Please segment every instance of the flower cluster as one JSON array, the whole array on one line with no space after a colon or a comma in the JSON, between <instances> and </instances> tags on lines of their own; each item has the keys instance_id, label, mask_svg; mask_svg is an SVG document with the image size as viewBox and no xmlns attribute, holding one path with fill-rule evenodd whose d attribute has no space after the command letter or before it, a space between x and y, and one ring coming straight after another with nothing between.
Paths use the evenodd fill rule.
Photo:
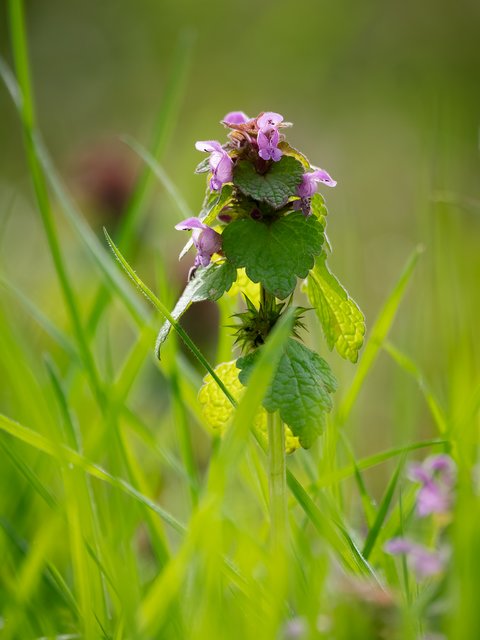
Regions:
<instances>
[{"instance_id":1,"label":"flower cluster","mask_svg":"<svg viewBox=\"0 0 480 640\"><path fill-rule=\"evenodd\" d=\"M193 242L197 250L197 255L194 266L207 266L214 254L221 254L222 248L221 234L211 228L211 224L226 224L232 219L230 212L234 203L238 218L238 211L243 208L244 214L258 219L271 212L264 202L257 202L246 193L237 188L234 177L236 167L243 159L255 166L255 172L261 176L266 176L272 166L280 162L285 154L303 161L303 171L291 195L285 203L282 212L301 210L307 218L311 213L310 201L316 192L320 183L332 187L337 184L325 170L312 166L305 158L286 143L285 138L281 130L292 125L283 119L281 114L273 112L264 112L252 119L243 112L235 111L227 114L221 122L229 130L228 141L223 145L217 140L198 141L195 145L196 149L209 154L208 161L199 164L197 172L209 171L208 189L211 194L220 193L225 185L234 185L231 200L218 212L214 219L207 222L205 212L201 213L198 218L189 218L176 225L177 230L193 230Z\"/></svg>"},{"instance_id":2,"label":"flower cluster","mask_svg":"<svg viewBox=\"0 0 480 640\"><path fill-rule=\"evenodd\" d=\"M453 492L455 481L455 466L451 457L445 454L428 457L422 464L415 463L410 466L409 473L410 479L421 484L416 496L416 512L419 518L424 518L433 514L448 516L453 506ZM385 550L392 555L405 555L417 577L423 579L441 573L443 570L449 554L446 547L438 549L429 549L423 545L402 537L397 537L388 541L385 546Z\"/></svg>"}]
</instances>

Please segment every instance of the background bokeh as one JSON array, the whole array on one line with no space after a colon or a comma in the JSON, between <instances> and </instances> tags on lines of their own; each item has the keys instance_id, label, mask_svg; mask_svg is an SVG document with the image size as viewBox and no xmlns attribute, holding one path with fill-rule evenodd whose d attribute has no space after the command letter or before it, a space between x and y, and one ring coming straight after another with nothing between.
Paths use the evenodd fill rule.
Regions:
<instances>
[{"instance_id":1,"label":"background bokeh","mask_svg":"<svg viewBox=\"0 0 480 640\"><path fill-rule=\"evenodd\" d=\"M52 0L27 2L29 45L40 126L54 160L92 225L100 232L102 224L113 230L141 162L119 138L126 133L148 145L173 61L175 48L189 42L193 50L185 91L167 149L160 162L194 212L203 199L204 179L192 173L200 158L193 141L224 136L219 120L227 111L241 109L253 116L264 109L278 111L295 124L288 139L316 164L327 169L338 182L338 187L325 193L330 212L329 233L334 249L331 265L365 312L368 328L413 248L420 243L426 247L407 300L403 305L391 340L419 363L424 374L446 405L459 406L466 386L478 376L479 346L475 338L479 315L480 250L479 124L480 102L480 5L475 0L330 2L311 0L222 2L182 0ZM4 274L61 325L65 315L33 199L17 116L6 91L0 87L0 181L1 261ZM407 439L414 432L423 437L432 434L431 422L415 383L383 353L348 423L361 455ZM175 258L185 239L172 228L183 216L160 184L151 193L139 237L136 265L147 280L153 278L156 255L166 259L168 278L180 289L189 265L179 266ZM96 286L90 266L67 228L59 218L70 267L85 300L92 299ZM32 335L33 358L45 348L44 338L15 304L4 297L11 318ZM213 309L199 309L190 313L189 328L200 341L216 323ZM153 367L136 393L157 413L157 380ZM11 63L6 15L0 7L0 52ZM354 366L331 359L342 389L353 376ZM126 350L132 335L118 321L115 352ZM0 390L0 406L8 413L11 396L5 377Z\"/></svg>"}]
</instances>

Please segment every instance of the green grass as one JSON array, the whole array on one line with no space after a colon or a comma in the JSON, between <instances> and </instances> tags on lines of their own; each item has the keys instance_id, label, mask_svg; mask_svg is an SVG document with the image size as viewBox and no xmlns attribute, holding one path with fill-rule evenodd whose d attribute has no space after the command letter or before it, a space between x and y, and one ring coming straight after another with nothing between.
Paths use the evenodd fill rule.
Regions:
<instances>
[{"instance_id":1,"label":"green grass","mask_svg":"<svg viewBox=\"0 0 480 640\"><path fill-rule=\"evenodd\" d=\"M455 639L480 637L476 586L480 569L480 507L474 477L477 462L480 392L477 343L473 341L480 310L478 295L479 267L470 265L470 230L452 204L437 203L428 214L423 252L414 248L369 327L367 340L354 374L345 376L324 437L310 451L298 451L287 459L287 522L269 520L267 459L263 440L250 428L293 322L290 313L277 325L254 369L247 392L239 402L228 434L219 440L205 421L196 398L202 376L209 372L232 404L237 405L214 371L210 359L169 312L175 295L163 256L156 256L159 287L146 285L154 269L140 276L132 269L142 252L141 227L155 176L185 214L188 209L161 164L169 139L174 132L191 52L190 42L180 41L149 151L130 139L128 143L145 162L122 223L108 243L93 234L55 169L38 130L29 69L22 1L8 1L14 72L2 61L0 70L18 111L36 204L56 282L55 304L66 312L52 315L29 291L22 291L6 264L0 264L0 347L1 405L0 618L3 638L210 639L330 638L341 639L420 638L433 630ZM452 554L444 576L419 583L404 563L384 553L386 540L404 533L430 543L438 533L438 523L419 523L414 513L415 486L404 476L409 458L449 451L458 466L457 502L444 542ZM362 441L371 427L362 412L362 402L380 405L384 402L371 380L380 360L396 381L391 423L381 426L392 435L388 449L371 442L366 456ZM156 333L166 317L175 328L158 362L153 353ZM403 334L394 323L408 294L417 302L419 315L402 319ZM83 297L84 276L73 267L72 246L81 254L94 294ZM432 370L422 345L424 330L434 332L437 368ZM304 625L303 634L289 636L285 626L293 620ZM232 344L222 328L218 351L228 355ZM223 301L220 312L225 320L232 306Z\"/></svg>"}]
</instances>

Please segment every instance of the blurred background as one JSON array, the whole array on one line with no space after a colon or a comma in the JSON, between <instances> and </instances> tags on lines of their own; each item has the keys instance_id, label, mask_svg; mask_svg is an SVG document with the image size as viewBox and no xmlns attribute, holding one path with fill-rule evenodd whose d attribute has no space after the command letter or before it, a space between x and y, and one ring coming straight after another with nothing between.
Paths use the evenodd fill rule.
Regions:
<instances>
[{"instance_id":1,"label":"blurred background","mask_svg":"<svg viewBox=\"0 0 480 640\"><path fill-rule=\"evenodd\" d=\"M416 361L446 407L457 408L479 374L478 318L480 314L480 192L479 169L480 53L479 41L480 5L473 0L384 2L380 0L325 2L316 0L245 2L149 0L51 0L26 2L29 43L40 128L60 172L99 238L103 224L113 233L125 209L142 162L121 139L126 133L148 147L178 48L191 47L190 62L177 115L172 120L164 153L159 161L194 213L200 210L205 178L192 173L201 156L193 147L197 139L223 139L225 133L218 121L230 110L242 110L253 116L264 109L277 111L294 124L288 140L339 181L335 190L325 190L329 212L329 235L334 248L331 265L365 313L369 329L409 255L419 243L426 248L395 326L391 341ZM31 188L17 115L5 88L0 88L0 213L2 273L59 325L68 326ZM388 354L382 353L347 426L361 455L407 440L414 433L421 438L435 434L415 380L394 366ZM155 283L155 265L161 255L168 282L181 291L192 257L176 262L185 237L172 229L184 216L160 183L153 185L143 212L133 262L147 282ZM98 287L93 270L59 213L62 242L79 293L88 307ZM54 347L5 290L1 301L9 321L31 340L31 356L38 365L43 351ZM189 330L214 358L217 314L213 306L197 306L186 320ZM137 402L157 416L162 379L152 364L136 386ZM127 326L111 317L113 368L118 355L125 353L133 338ZM0 391L0 410L21 417L5 370ZM340 397L356 368L333 356L330 360L340 382ZM12 65L4 5L0 9L0 53Z\"/></svg>"}]
</instances>

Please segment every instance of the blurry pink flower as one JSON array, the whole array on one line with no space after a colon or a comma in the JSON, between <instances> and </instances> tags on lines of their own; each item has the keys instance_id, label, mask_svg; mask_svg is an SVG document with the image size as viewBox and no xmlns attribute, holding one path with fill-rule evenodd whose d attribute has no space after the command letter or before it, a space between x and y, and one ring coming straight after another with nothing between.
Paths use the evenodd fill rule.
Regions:
<instances>
[{"instance_id":1,"label":"blurry pink flower","mask_svg":"<svg viewBox=\"0 0 480 640\"><path fill-rule=\"evenodd\" d=\"M453 498L452 493L455 480L455 465L451 457L445 454L428 457L423 463L415 463L410 466L409 473L410 478L422 485L417 494L416 503L417 513L420 517L424 517L434 513L447 513L451 510Z\"/></svg>"},{"instance_id":2,"label":"blurry pink flower","mask_svg":"<svg viewBox=\"0 0 480 640\"><path fill-rule=\"evenodd\" d=\"M404 538L395 538L388 541L385 546L385 551L392 555L405 555L411 568L419 579L423 579L441 573L444 569L446 561L446 555L444 551L431 550L420 544L416 543Z\"/></svg>"}]
</instances>

